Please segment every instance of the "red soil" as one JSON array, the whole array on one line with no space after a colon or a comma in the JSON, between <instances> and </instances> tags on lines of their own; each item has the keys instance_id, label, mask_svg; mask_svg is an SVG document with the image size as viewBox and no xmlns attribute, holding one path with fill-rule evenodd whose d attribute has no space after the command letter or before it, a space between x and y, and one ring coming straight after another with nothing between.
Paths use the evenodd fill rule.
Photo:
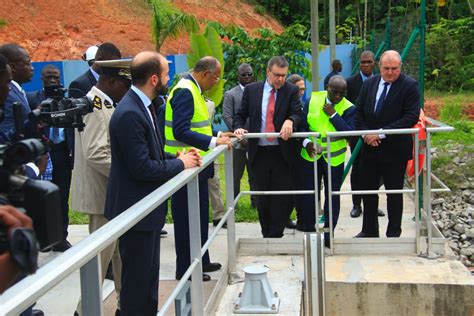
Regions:
<instances>
[{"instance_id":1,"label":"red soil","mask_svg":"<svg viewBox=\"0 0 474 316\"><path fill-rule=\"evenodd\" d=\"M13 42L21 44L28 50L33 61L40 61L74 59L79 59L86 48L94 44L108 41L114 43L121 49L123 56L133 55L143 50L153 49L154 45L152 41L150 28L152 11L145 0L88 0L68 1L46 0L12 0L0 2L0 18L8 23L5 27L0 28L0 43ZM257 14L252 7L243 0L174 0L175 5L185 12L193 14L200 20L211 20L226 24L233 24L243 27L249 32L257 28L266 27L270 28L277 32L282 32L283 28L277 21L270 17ZM168 54L186 53L189 48L189 34L182 34L178 39L167 39L160 52Z\"/></svg>"}]
</instances>

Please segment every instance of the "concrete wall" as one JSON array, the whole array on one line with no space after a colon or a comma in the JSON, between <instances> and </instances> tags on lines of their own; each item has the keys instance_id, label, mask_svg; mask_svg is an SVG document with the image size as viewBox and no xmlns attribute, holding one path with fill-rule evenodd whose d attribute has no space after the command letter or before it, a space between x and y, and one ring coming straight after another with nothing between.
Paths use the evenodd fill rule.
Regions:
<instances>
[{"instance_id":1,"label":"concrete wall","mask_svg":"<svg viewBox=\"0 0 474 316\"><path fill-rule=\"evenodd\" d=\"M418 316L438 315L443 316L447 315L466 316L474 315L474 286L470 285L444 284L417 284L395 283L359 283L337 282L326 282L326 315L374 316L399 316L403 315Z\"/></svg>"}]
</instances>

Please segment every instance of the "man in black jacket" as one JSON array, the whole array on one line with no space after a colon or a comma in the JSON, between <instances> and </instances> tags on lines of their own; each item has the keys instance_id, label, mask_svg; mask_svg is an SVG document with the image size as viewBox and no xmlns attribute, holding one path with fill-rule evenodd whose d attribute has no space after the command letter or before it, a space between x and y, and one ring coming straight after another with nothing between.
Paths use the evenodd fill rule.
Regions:
<instances>
[{"instance_id":1,"label":"man in black jacket","mask_svg":"<svg viewBox=\"0 0 474 316\"><path fill-rule=\"evenodd\" d=\"M381 177L387 190L403 189L404 176L407 162L412 156L412 135L387 135L383 134L383 129L393 129L410 128L417 122L420 111L420 95L417 82L405 74L401 74L401 58L398 52L391 50L385 52L380 59L380 75L374 76L365 81L357 101L358 107L356 118L356 127L360 130L381 130L378 134L364 135L364 144L361 151L361 170L364 176L362 190L378 190ZM363 223L362 231L355 237L379 237L379 231L377 214L378 202L376 195L363 195L364 206ZM399 237L401 233L401 222L403 210L403 194L387 194L388 225L386 233L386 237Z\"/></svg>"}]
</instances>

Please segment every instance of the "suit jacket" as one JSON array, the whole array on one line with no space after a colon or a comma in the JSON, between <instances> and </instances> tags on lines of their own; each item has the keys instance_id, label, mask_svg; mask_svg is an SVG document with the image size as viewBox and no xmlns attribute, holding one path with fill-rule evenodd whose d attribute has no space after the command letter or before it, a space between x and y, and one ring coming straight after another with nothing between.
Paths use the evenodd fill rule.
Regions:
<instances>
[{"instance_id":1,"label":"suit jacket","mask_svg":"<svg viewBox=\"0 0 474 316\"><path fill-rule=\"evenodd\" d=\"M41 102L45 100L46 98L44 93L44 89L42 89L40 90L31 92L27 92L27 99L31 110L33 110L37 108Z\"/></svg>"},{"instance_id":2,"label":"suit jacket","mask_svg":"<svg viewBox=\"0 0 474 316\"><path fill-rule=\"evenodd\" d=\"M31 111L30 107L27 100L21 91L12 83L10 83L10 91L4 104L3 113L4 111L4 120L0 124L0 130L5 136L7 141L12 139L16 131L13 116L13 103L18 102L22 105L22 117L24 122L28 120L28 115ZM27 127L25 125L25 130Z\"/></svg>"},{"instance_id":3,"label":"suit jacket","mask_svg":"<svg viewBox=\"0 0 474 316\"><path fill-rule=\"evenodd\" d=\"M90 69L70 83L68 90L68 93L69 97L74 98L79 98L83 97L90 91L92 87L96 85L97 81L93 75Z\"/></svg>"},{"instance_id":4,"label":"suit jacket","mask_svg":"<svg viewBox=\"0 0 474 316\"><path fill-rule=\"evenodd\" d=\"M346 99L350 101L351 103L355 104L363 84L363 81L359 71L358 73L346 79L347 85L347 92Z\"/></svg>"},{"instance_id":5,"label":"suit jacket","mask_svg":"<svg viewBox=\"0 0 474 316\"><path fill-rule=\"evenodd\" d=\"M177 159L165 159L163 149L159 147L158 136L147 113L144 105L137 94L133 90L129 90L125 96L118 104L110 120L109 131L112 158L105 207L105 218L112 219L117 216L180 172L185 169L183 163ZM148 231L160 229L157 225L160 211L166 211L166 204L162 204L134 226L133 230Z\"/></svg>"},{"instance_id":6,"label":"suit jacket","mask_svg":"<svg viewBox=\"0 0 474 316\"><path fill-rule=\"evenodd\" d=\"M231 89L225 92L224 96L223 105L223 110L222 117L229 130L233 132L233 118L237 113L240 106L243 94L243 91L239 84ZM244 128L248 130L248 120Z\"/></svg>"},{"instance_id":7,"label":"suit jacket","mask_svg":"<svg viewBox=\"0 0 474 316\"><path fill-rule=\"evenodd\" d=\"M248 118L249 124L248 132L253 133L261 133L261 120L263 92L265 81L249 84L245 87L240 108L234 118L233 126L234 130L240 128L244 128ZM280 131L283 124L286 119L291 119L293 122L293 127L295 131L302 120L302 111L297 86L290 83L285 83L278 91L275 103L275 110L273 123L276 131ZM287 163L292 163L297 155L297 142L293 138L286 142L280 138L278 139L282 154ZM259 139L249 139L249 146L248 153L250 164L254 160L257 149Z\"/></svg>"},{"instance_id":8,"label":"suit jacket","mask_svg":"<svg viewBox=\"0 0 474 316\"><path fill-rule=\"evenodd\" d=\"M411 128L418 120L420 109L420 96L417 81L402 73L399 78L392 84L383 104L380 114L376 117L374 110L376 95L381 76L379 75L373 76L364 82L357 101L358 107L356 117L356 128L360 130L392 129ZM378 147L373 147L366 144L362 147L362 159L377 159L381 161L391 162L396 161L406 161L412 158L412 135L387 135Z\"/></svg>"}]
</instances>

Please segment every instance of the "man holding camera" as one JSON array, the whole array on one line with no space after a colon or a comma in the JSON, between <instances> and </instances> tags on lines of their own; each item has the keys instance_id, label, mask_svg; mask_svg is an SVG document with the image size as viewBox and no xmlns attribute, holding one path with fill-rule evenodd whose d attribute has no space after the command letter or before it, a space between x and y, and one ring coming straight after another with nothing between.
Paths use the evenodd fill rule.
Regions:
<instances>
[{"instance_id":1,"label":"man holding camera","mask_svg":"<svg viewBox=\"0 0 474 316\"><path fill-rule=\"evenodd\" d=\"M102 68L97 85L90 90L86 97L92 102L92 112L84 116L85 129L81 132L75 130L75 155L72 186L72 205L75 210L89 215L89 232L92 233L108 222L104 215L104 209L111 162L111 152L108 132L109 122L115 108L115 104L120 101L130 87L131 83L130 65L131 59L126 60L119 60L101 61L95 62ZM122 266L117 244L115 242L101 252L101 281L103 282L109 264L112 259L113 273L113 278L117 295L117 309L116 314L120 314L120 295ZM77 315L81 314L81 306L79 301L77 308Z\"/></svg>"}]
</instances>

